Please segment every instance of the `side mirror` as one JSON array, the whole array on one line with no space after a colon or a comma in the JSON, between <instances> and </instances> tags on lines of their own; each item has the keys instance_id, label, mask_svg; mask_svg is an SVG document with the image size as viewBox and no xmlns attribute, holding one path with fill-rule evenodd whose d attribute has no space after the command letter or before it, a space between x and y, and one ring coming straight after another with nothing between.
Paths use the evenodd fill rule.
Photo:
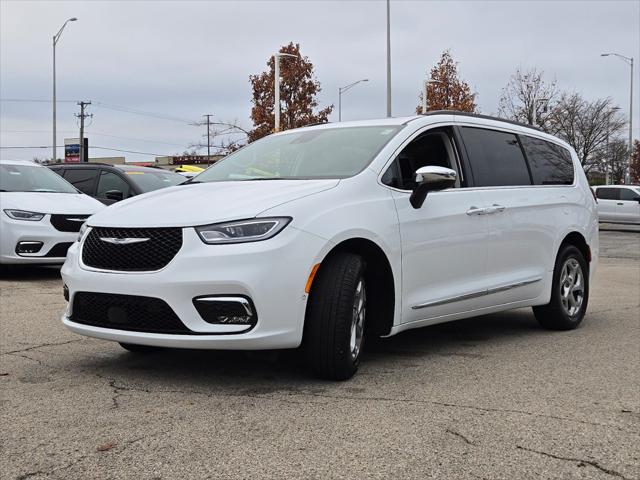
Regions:
<instances>
[{"instance_id":1,"label":"side mirror","mask_svg":"<svg viewBox=\"0 0 640 480\"><path fill-rule=\"evenodd\" d=\"M110 200L119 201L123 200L124 196L122 191L116 190L110 190L105 192L105 197Z\"/></svg>"},{"instance_id":2,"label":"side mirror","mask_svg":"<svg viewBox=\"0 0 640 480\"><path fill-rule=\"evenodd\" d=\"M416 172L416 180L417 184L410 197L410 204L416 209L420 208L423 204L429 191L437 191L449 188L455 186L456 176L456 172L451 169L438 166L426 166L419 168Z\"/></svg>"}]
</instances>

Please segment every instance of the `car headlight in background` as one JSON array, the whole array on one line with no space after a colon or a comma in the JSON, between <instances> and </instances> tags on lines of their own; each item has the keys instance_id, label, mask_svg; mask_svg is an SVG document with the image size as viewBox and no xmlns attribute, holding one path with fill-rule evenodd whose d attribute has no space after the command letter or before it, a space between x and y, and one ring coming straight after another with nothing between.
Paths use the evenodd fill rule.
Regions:
<instances>
[{"instance_id":1,"label":"car headlight in background","mask_svg":"<svg viewBox=\"0 0 640 480\"><path fill-rule=\"evenodd\" d=\"M79 242L81 241L84 234L88 228L88 226L86 222L84 222L81 226L79 232L77 240Z\"/></svg>"},{"instance_id":2,"label":"car headlight in background","mask_svg":"<svg viewBox=\"0 0 640 480\"><path fill-rule=\"evenodd\" d=\"M274 237L291 221L291 217L265 217L231 222L227 222L201 226L195 228L202 241L208 244L218 244L241 243L260 241Z\"/></svg>"},{"instance_id":3,"label":"car headlight in background","mask_svg":"<svg viewBox=\"0 0 640 480\"><path fill-rule=\"evenodd\" d=\"M45 214L41 213L26 211L9 209L5 209L4 211L6 215L13 219L17 220L34 221L39 221L44 218Z\"/></svg>"}]
</instances>

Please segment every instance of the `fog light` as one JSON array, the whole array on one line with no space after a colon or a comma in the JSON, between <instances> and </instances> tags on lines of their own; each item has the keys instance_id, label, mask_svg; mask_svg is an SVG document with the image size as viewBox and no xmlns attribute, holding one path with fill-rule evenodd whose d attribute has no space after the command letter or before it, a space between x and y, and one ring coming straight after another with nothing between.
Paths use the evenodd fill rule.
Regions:
<instances>
[{"instance_id":1,"label":"fog light","mask_svg":"<svg viewBox=\"0 0 640 480\"><path fill-rule=\"evenodd\" d=\"M33 254L39 252L43 246L43 242L33 241L22 241L17 244L15 252L19 255L24 254Z\"/></svg>"},{"instance_id":2,"label":"fog light","mask_svg":"<svg viewBox=\"0 0 640 480\"><path fill-rule=\"evenodd\" d=\"M193 303L196 309L204 321L208 323L215 324L244 325L251 326L255 325L257 318L252 302L249 298L242 296L204 296L194 298Z\"/></svg>"}]
</instances>

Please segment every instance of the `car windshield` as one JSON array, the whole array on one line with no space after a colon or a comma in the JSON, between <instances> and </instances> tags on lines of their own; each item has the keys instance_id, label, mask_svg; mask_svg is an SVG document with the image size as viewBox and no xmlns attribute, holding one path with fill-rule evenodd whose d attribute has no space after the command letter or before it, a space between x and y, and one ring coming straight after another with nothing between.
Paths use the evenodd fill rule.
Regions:
<instances>
[{"instance_id":1,"label":"car windshield","mask_svg":"<svg viewBox=\"0 0 640 480\"><path fill-rule=\"evenodd\" d=\"M54 193L68 193L77 194L78 192L74 187L60 176L47 168L35 165L0 164L0 191L5 192L31 192Z\"/></svg>"},{"instance_id":2,"label":"car windshield","mask_svg":"<svg viewBox=\"0 0 640 480\"><path fill-rule=\"evenodd\" d=\"M230 155L194 178L193 182L205 182L278 179L309 179L342 178L353 176L365 168L402 126L367 126L365 127L331 128L317 129L271 136L255 142Z\"/></svg>"},{"instance_id":3,"label":"car windshield","mask_svg":"<svg viewBox=\"0 0 640 480\"><path fill-rule=\"evenodd\" d=\"M157 169L159 170L124 170L124 174L144 193L163 188L177 185L186 181L186 178L176 173Z\"/></svg>"}]
</instances>

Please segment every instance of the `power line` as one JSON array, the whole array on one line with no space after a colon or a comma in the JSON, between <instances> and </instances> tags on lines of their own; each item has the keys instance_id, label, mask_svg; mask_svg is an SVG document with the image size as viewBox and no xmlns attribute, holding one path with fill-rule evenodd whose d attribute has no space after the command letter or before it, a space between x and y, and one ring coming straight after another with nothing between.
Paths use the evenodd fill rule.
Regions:
<instances>
[{"instance_id":1,"label":"power line","mask_svg":"<svg viewBox=\"0 0 640 480\"><path fill-rule=\"evenodd\" d=\"M87 134L107 137L128 140L167 145L174 146L184 147L186 144L181 144L140 138L121 136L97 132L90 130ZM0 130L0 133L49 133L51 130ZM71 133L75 133L75 130L63 130L59 132Z\"/></svg>"},{"instance_id":2,"label":"power line","mask_svg":"<svg viewBox=\"0 0 640 480\"><path fill-rule=\"evenodd\" d=\"M1 97L0 102L10 102L33 103L51 103L50 99L44 100L46 99L22 99L2 98ZM75 100L56 100L57 104L59 102L70 103L74 103L77 101Z\"/></svg>"},{"instance_id":3,"label":"power line","mask_svg":"<svg viewBox=\"0 0 640 480\"><path fill-rule=\"evenodd\" d=\"M126 150L100 146L93 146L93 145L89 148L121 152L125 153L129 153L146 155L155 156L167 156L167 154L163 154L146 152ZM48 149L53 147L50 145L46 145L42 146L0 146L0 149ZM58 147L64 147L64 145L58 145Z\"/></svg>"}]
</instances>

